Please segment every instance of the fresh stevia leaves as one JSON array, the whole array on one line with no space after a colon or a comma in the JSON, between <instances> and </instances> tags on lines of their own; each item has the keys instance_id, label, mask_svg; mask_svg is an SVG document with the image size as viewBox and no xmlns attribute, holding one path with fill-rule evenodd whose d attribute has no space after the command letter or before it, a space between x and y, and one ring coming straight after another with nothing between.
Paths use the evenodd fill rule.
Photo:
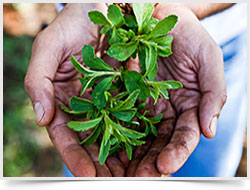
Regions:
<instances>
[{"instance_id":1,"label":"fresh stevia leaves","mask_svg":"<svg viewBox=\"0 0 250 190\"><path fill-rule=\"evenodd\" d=\"M128 33L127 34L128 38L131 39L132 39L136 36L133 30L129 29Z\"/></svg>"},{"instance_id":2,"label":"fresh stevia leaves","mask_svg":"<svg viewBox=\"0 0 250 190\"><path fill-rule=\"evenodd\" d=\"M123 92L122 92L112 98L111 101L115 101L123 98L129 94L127 93L129 92L125 91Z\"/></svg>"},{"instance_id":3,"label":"fresh stevia leaves","mask_svg":"<svg viewBox=\"0 0 250 190\"><path fill-rule=\"evenodd\" d=\"M150 19L151 16L154 10L154 6L150 3L133 3L133 7L132 8L136 18L138 26L138 31L140 34L143 30L143 29L147 24Z\"/></svg>"},{"instance_id":4,"label":"fresh stevia leaves","mask_svg":"<svg viewBox=\"0 0 250 190\"><path fill-rule=\"evenodd\" d=\"M126 143L125 146L126 152L129 160L133 159L132 158L132 146Z\"/></svg>"},{"instance_id":5,"label":"fresh stevia leaves","mask_svg":"<svg viewBox=\"0 0 250 190\"><path fill-rule=\"evenodd\" d=\"M118 32L115 26L112 31L111 38L110 36L108 43L110 44L108 45L113 45L114 44L123 42L123 38L121 36Z\"/></svg>"},{"instance_id":6,"label":"fresh stevia leaves","mask_svg":"<svg viewBox=\"0 0 250 190\"><path fill-rule=\"evenodd\" d=\"M115 77L109 77L107 78L106 78L99 83L94 89L91 96L92 97L93 103L98 109L102 109L106 104L106 99L104 93L105 91L109 90L112 84L113 78Z\"/></svg>"},{"instance_id":7,"label":"fresh stevia leaves","mask_svg":"<svg viewBox=\"0 0 250 190\"><path fill-rule=\"evenodd\" d=\"M118 60L119 61L125 61L127 59L136 51L138 44L137 42L131 42L127 43L118 43L114 44L108 49L107 53L109 56L114 58Z\"/></svg>"},{"instance_id":8,"label":"fresh stevia leaves","mask_svg":"<svg viewBox=\"0 0 250 190\"><path fill-rule=\"evenodd\" d=\"M130 93L130 94L136 90L140 89L140 93L138 97L140 99L145 99L149 97L150 95L150 89L146 84L141 74L135 71L129 71L127 70L123 72L122 75L125 85L126 90Z\"/></svg>"},{"instance_id":9,"label":"fresh stevia leaves","mask_svg":"<svg viewBox=\"0 0 250 190\"><path fill-rule=\"evenodd\" d=\"M160 114L154 117L148 118L152 123L153 124L159 123L161 120L163 116L163 114Z\"/></svg>"},{"instance_id":10,"label":"fresh stevia leaves","mask_svg":"<svg viewBox=\"0 0 250 190\"><path fill-rule=\"evenodd\" d=\"M172 89L182 88L183 87L182 83L181 83L178 81L148 81L146 82L150 85L158 86L159 88Z\"/></svg>"},{"instance_id":11,"label":"fresh stevia leaves","mask_svg":"<svg viewBox=\"0 0 250 190\"><path fill-rule=\"evenodd\" d=\"M102 166L103 165L109 154L110 146L111 146L110 141L109 139L105 145L104 139L103 137L100 147L99 156L99 162Z\"/></svg>"},{"instance_id":12,"label":"fresh stevia leaves","mask_svg":"<svg viewBox=\"0 0 250 190\"><path fill-rule=\"evenodd\" d=\"M101 130L101 126L100 125L96 127L95 127L91 134L89 136L79 143L80 144L85 145L83 146L87 146L93 144L95 142L96 142L97 139L100 134Z\"/></svg>"},{"instance_id":13,"label":"fresh stevia leaves","mask_svg":"<svg viewBox=\"0 0 250 190\"><path fill-rule=\"evenodd\" d=\"M133 107L140 93L140 89L136 89L138 90L134 90L122 103L116 106L113 110L114 111L118 111L116 110L122 111L120 110L125 110L129 109Z\"/></svg>"},{"instance_id":14,"label":"fresh stevia leaves","mask_svg":"<svg viewBox=\"0 0 250 190\"><path fill-rule=\"evenodd\" d=\"M166 36L160 38L152 39L149 41L157 43L157 49L158 51L157 50L158 55L162 57L166 57L172 54L171 47L172 42L173 40L173 36L169 35L167 36Z\"/></svg>"},{"instance_id":15,"label":"fresh stevia leaves","mask_svg":"<svg viewBox=\"0 0 250 190\"><path fill-rule=\"evenodd\" d=\"M118 111L111 111L110 113L114 116L120 120L128 122L129 121L134 117L137 110L136 108L132 108L134 109L130 109Z\"/></svg>"},{"instance_id":16,"label":"fresh stevia leaves","mask_svg":"<svg viewBox=\"0 0 250 190\"><path fill-rule=\"evenodd\" d=\"M73 66L74 66L77 71L83 74L89 75L93 75L94 73L94 71L90 71L92 70L87 69L84 67L76 60L74 56L71 56L71 62Z\"/></svg>"},{"instance_id":17,"label":"fresh stevia leaves","mask_svg":"<svg viewBox=\"0 0 250 190\"><path fill-rule=\"evenodd\" d=\"M118 27L126 23L125 22L125 21L120 8L116 5L112 4L114 5L111 5L109 6L107 15L109 20L113 23L114 26L118 26Z\"/></svg>"},{"instance_id":18,"label":"fresh stevia leaves","mask_svg":"<svg viewBox=\"0 0 250 190\"><path fill-rule=\"evenodd\" d=\"M169 99L168 92L165 88L160 88L160 92L164 97L165 99Z\"/></svg>"},{"instance_id":19,"label":"fresh stevia leaves","mask_svg":"<svg viewBox=\"0 0 250 190\"><path fill-rule=\"evenodd\" d=\"M146 143L147 142L135 139L127 139L127 140L131 145L135 146L139 146ZM145 136L146 136L146 135L145 134Z\"/></svg>"},{"instance_id":20,"label":"fresh stevia leaves","mask_svg":"<svg viewBox=\"0 0 250 190\"><path fill-rule=\"evenodd\" d=\"M100 33L103 34L107 34L108 32L111 28L109 25L105 25L105 26L101 28Z\"/></svg>"},{"instance_id":21,"label":"fresh stevia leaves","mask_svg":"<svg viewBox=\"0 0 250 190\"><path fill-rule=\"evenodd\" d=\"M74 96L73 95L70 99L69 104L72 110L80 112L84 112L91 111L94 109L93 103L89 100L81 98Z\"/></svg>"},{"instance_id":22,"label":"fresh stevia leaves","mask_svg":"<svg viewBox=\"0 0 250 190\"><path fill-rule=\"evenodd\" d=\"M67 107L64 105L59 105L60 109L61 109L65 112L70 114L79 115L86 113L86 111L77 111L71 110Z\"/></svg>"},{"instance_id":23,"label":"fresh stevia leaves","mask_svg":"<svg viewBox=\"0 0 250 190\"><path fill-rule=\"evenodd\" d=\"M146 51L148 51L148 48L147 47L143 45L139 45L138 50L138 55L139 59L140 67L142 73L145 73L146 69L146 62L145 64L146 60Z\"/></svg>"},{"instance_id":24,"label":"fresh stevia leaves","mask_svg":"<svg viewBox=\"0 0 250 190\"><path fill-rule=\"evenodd\" d=\"M99 57L95 57L95 53L93 47L89 45L85 45L82 50L83 60L84 64L94 70L99 71L113 71L113 68L111 67L107 64L101 59Z\"/></svg>"},{"instance_id":25,"label":"fresh stevia leaves","mask_svg":"<svg viewBox=\"0 0 250 190\"><path fill-rule=\"evenodd\" d=\"M159 22L158 19L157 19L153 17L151 17L147 25L144 27L143 32L143 33L147 34L151 32L158 22Z\"/></svg>"},{"instance_id":26,"label":"fresh stevia leaves","mask_svg":"<svg viewBox=\"0 0 250 190\"><path fill-rule=\"evenodd\" d=\"M104 25L111 25L111 24L101 12L97 11L90 11L88 14L88 15L90 19L93 23L101 26Z\"/></svg>"},{"instance_id":27,"label":"fresh stevia leaves","mask_svg":"<svg viewBox=\"0 0 250 190\"><path fill-rule=\"evenodd\" d=\"M145 60L146 74L145 72L144 77L147 77L148 79L153 81L155 78L157 74L158 69L157 58L157 49L155 45L151 44L150 44L148 48L148 50L146 50L146 56Z\"/></svg>"},{"instance_id":28,"label":"fresh stevia leaves","mask_svg":"<svg viewBox=\"0 0 250 190\"><path fill-rule=\"evenodd\" d=\"M134 28L137 27L137 24L135 16L134 16L130 14L126 14L124 17L124 18L126 22L126 26L130 28Z\"/></svg>"},{"instance_id":29,"label":"fresh stevia leaves","mask_svg":"<svg viewBox=\"0 0 250 190\"><path fill-rule=\"evenodd\" d=\"M159 135L158 134L157 130L154 125L151 124L150 126L150 130L153 135L155 136Z\"/></svg>"},{"instance_id":30,"label":"fresh stevia leaves","mask_svg":"<svg viewBox=\"0 0 250 190\"><path fill-rule=\"evenodd\" d=\"M85 121L71 121L67 124L69 128L73 129L73 130L78 132L81 131L83 132L88 130L96 126L101 122L102 118L103 117L99 117L99 118L93 120Z\"/></svg>"},{"instance_id":31,"label":"fresh stevia leaves","mask_svg":"<svg viewBox=\"0 0 250 190\"><path fill-rule=\"evenodd\" d=\"M173 28L174 28L175 24L177 23L178 17L175 15L171 15L167 17L158 22L151 32L147 37L147 39L156 38L160 36L162 36L166 34Z\"/></svg>"},{"instance_id":32,"label":"fresh stevia leaves","mask_svg":"<svg viewBox=\"0 0 250 190\"><path fill-rule=\"evenodd\" d=\"M110 137L113 133L113 127L111 123L110 123L108 119L107 121L107 116L104 116L105 125L104 130L103 136L104 144L105 145L106 145L108 141L110 138Z\"/></svg>"}]
</instances>

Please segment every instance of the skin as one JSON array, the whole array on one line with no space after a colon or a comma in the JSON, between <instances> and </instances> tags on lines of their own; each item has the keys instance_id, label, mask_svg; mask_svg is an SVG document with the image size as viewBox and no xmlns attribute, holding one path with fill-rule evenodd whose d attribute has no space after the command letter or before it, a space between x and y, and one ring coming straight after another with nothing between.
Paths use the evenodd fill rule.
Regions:
<instances>
[{"instance_id":1,"label":"skin","mask_svg":"<svg viewBox=\"0 0 250 190\"><path fill-rule=\"evenodd\" d=\"M156 8L153 16L160 20L171 14L178 15L178 21L175 27L170 33L174 38L172 49L173 54L166 58L158 58L158 74L156 80L174 80L179 81L183 84L183 88L175 90L171 90L169 94L170 100L159 100L155 107L151 98L148 102L146 108L150 110L149 117L163 113L163 120L158 126L158 136L155 138L149 137L147 144L137 148L134 153L133 158L127 171L127 176L146 177L159 177L163 174L167 175L175 172L183 165L198 144L201 133L208 138L213 138L216 132L216 124L221 110L226 100L226 90L223 66L223 57L220 49L202 26L193 12L187 6L172 4L173 5L159 4ZM138 60L131 60L128 64L128 69L133 70L138 70Z\"/></svg>"},{"instance_id":2,"label":"skin","mask_svg":"<svg viewBox=\"0 0 250 190\"><path fill-rule=\"evenodd\" d=\"M99 148L97 144L89 146L83 147L79 145L79 135L71 130L66 125L72 118L57 107L60 104L68 105L69 98L74 95L79 97L81 86L79 79L80 74L74 68L70 61L70 56L73 55L81 62L82 58L81 51L83 46L86 44L92 45L100 56L101 49L106 49L105 45L99 35L99 28L88 19L88 11L93 10L98 10L105 13L107 8L106 4L68 4L50 25L36 37L32 49L32 54L29 66L25 80L25 87L32 101L33 106L36 113L36 119L39 126L46 126L49 136L51 140L57 149L65 163L74 176L81 177L101 177L124 176L125 172L124 168L119 159L113 157L109 157L106 164L102 166L99 163L98 156ZM103 57L104 60L111 62L113 60L107 60L107 57ZM90 93L87 93L83 96L88 97ZM42 107L38 106L39 103Z\"/></svg>"},{"instance_id":3,"label":"skin","mask_svg":"<svg viewBox=\"0 0 250 190\"><path fill-rule=\"evenodd\" d=\"M158 134L157 138L150 136L146 139L147 143L136 149L133 154L133 160L129 162L125 152L118 153L118 157L110 156L104 165L100 166L98 160L99 146L95 144L84 148L78 144L80 136L68 128L65 124L72 119L58 108L58 104L68 104L68 100L71 96L80 94L81 85L78 79L80 75L73 67L70 61L70 56L74 55L80 62L81 58L81 50L84 44L90 44L95 48L97 55L102 57L106 63L119 64L101 53L107 48L98 34L98 27L88 20L87 12L93 9L101 11L105 14L107 7L103 4L68 4L52 23L38 35L33 45L32 56L25 80L25 87L32 101L37 118L37 123L41 126L46 126L49 136L69 169L75 176L86 176L90 177L99 176L124 176L126 168L126 176L159 176L175 172L181 167L198 144L201 132L210 139L214 136L216 131L216 121L226 100L226 92L223 68L223 60L221 50L201 25L198 19L190 9L182 5L174 5L158 4L153 16L161 20L169 14L176 14L179 18L178 24L170 33L174 36L173 47L173 55L158 60L159 72L156 80L179 80L185 87L180 89L169 92L170 100L159 100L155 107L151 98L147 103L147 107L150 111L149 116L157 115L163 112L163 120L158 126ZM127 69L138 70L138 60L131 60L127 64ZM83 96L88 97L89 92ZM211 123L214 128L210 129Z\"/></svg>"}]
</instances>

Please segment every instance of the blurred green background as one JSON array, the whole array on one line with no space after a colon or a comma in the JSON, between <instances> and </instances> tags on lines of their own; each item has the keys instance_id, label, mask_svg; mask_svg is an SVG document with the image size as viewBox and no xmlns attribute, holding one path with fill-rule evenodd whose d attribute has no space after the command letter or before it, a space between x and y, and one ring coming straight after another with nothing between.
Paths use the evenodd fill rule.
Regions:
<instances>
[{"instance_id":1,"label":"blurred green background","mask_svg":"<svg viewBox=\"0 0 250 190\"><path fill-rule=\"evenodd\" d=\"M32 44L35 36L41 29L51 22L56 15L55 4L38 4L24 3L22 4L4 4L3 9L3 25L4 29L3 38L3 88L3 127L3 176L6 177L30 177L34 176L38 177L43 176L49 177L56 176L61 176L62 172L62 161L58 153L51 143L45 128L38 127L35 122L35 117L31 103L27 94L24 88L24 79L28 66L31 53ZM237 172L236 176L246 176L247 169L246 154L246 139L241 163Z\"/></svg>"}]
</instances>

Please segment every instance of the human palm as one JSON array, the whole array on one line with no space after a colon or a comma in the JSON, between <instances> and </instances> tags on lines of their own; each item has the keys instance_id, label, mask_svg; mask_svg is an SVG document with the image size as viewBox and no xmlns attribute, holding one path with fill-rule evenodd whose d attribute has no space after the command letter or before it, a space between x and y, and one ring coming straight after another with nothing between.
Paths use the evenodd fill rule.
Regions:
<instances>
[{"instance_id":1,"label":"human palm","mask_svg":"<svg viewBox=\"0 0 250 190\"><path fill-rule=\"evenodd\" d=\"M154 101L150 98L145 109L150 109L149 115L154 116L162 113L163 117L162 121L158 126L158 136L155 138L150 135L147 139L147 143L137 148L133 154L133 158L127 172L127 176L134 176L155 177L175 172L181 167L196 147L199 141L201 132L208 138L212 138L215 134L217 119L226 99L225 79L224 79L222 54L219 48L205 30L192 12L184 7L178 7L167 13L177 14L179 18L176 26L171 32L174 38L172 50L173 54L166 58L158 58L158 72L156 80L174 80L179 81L183 84L183 88L169 91L169 100L159 99L157 104L153 105ZM157 18L161 19L167 16L161 6L153 15Z\"/></svg>"}]
</instances>

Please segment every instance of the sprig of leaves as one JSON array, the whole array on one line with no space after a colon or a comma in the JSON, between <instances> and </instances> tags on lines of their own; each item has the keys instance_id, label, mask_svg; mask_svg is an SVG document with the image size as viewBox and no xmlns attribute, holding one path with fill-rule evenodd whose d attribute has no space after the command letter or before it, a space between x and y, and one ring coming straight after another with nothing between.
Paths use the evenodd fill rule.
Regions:
<instances>
[{"instance_id":1,"label":"sprig of leaves","mask_svg":"<svg viewBox=\"0 0 250 190\"><path fill-rule=\"evenodd\" d=\"M87 89L92 88L91 96L90 100L83 98L74 96L69 99L69 106L60 105L61 109L79 119L83 119L83 121L71 121L67 124L69 128L77 132L82 132L91 131L90 135L79 143L86 146L93 144L96 140L100 144L99 161L102 166L109 154L114 154L119 151L125 149L130 160L131 160L134 147L139 146L145 143L143 139L150 133L157 135L157 130L155 125L160 122L162 118L162 114L152 118L147 117L148 109L141 113L145 106L146 99L152 96L156 105L158 98L164 98L168 99L168 89L182 88L182 84L177 81L156 81L154 80L158 70L157 61L158 56L166 57L172 54L171 45L173 38L171 35L166 35L175 25L177 21L176 15L171 15L160 21L155 18L151 17L155 7L149 3L134 3L132 8L134 13L123 15L119 7L115 5L110 5L108 9L107 18L100 11L90 11L88 14L91 21L96 24L102 26L100 33L106 35L110 46L106 53L119 61L125 61L130 57L139 57L141 72L124 70L123 65L119 69L111 67L100 58L95 56L95 50L89 45L85 45L82 50L83 65L72 56L71 61L76 70L84 76L79 78L82 85L80 97ZM140 122L144 122L145 128L140 127ZM137 105L138 100L142 100L141 104ZM116 95L113 95L114 91Z\"/></svg>"}]
</instances>

